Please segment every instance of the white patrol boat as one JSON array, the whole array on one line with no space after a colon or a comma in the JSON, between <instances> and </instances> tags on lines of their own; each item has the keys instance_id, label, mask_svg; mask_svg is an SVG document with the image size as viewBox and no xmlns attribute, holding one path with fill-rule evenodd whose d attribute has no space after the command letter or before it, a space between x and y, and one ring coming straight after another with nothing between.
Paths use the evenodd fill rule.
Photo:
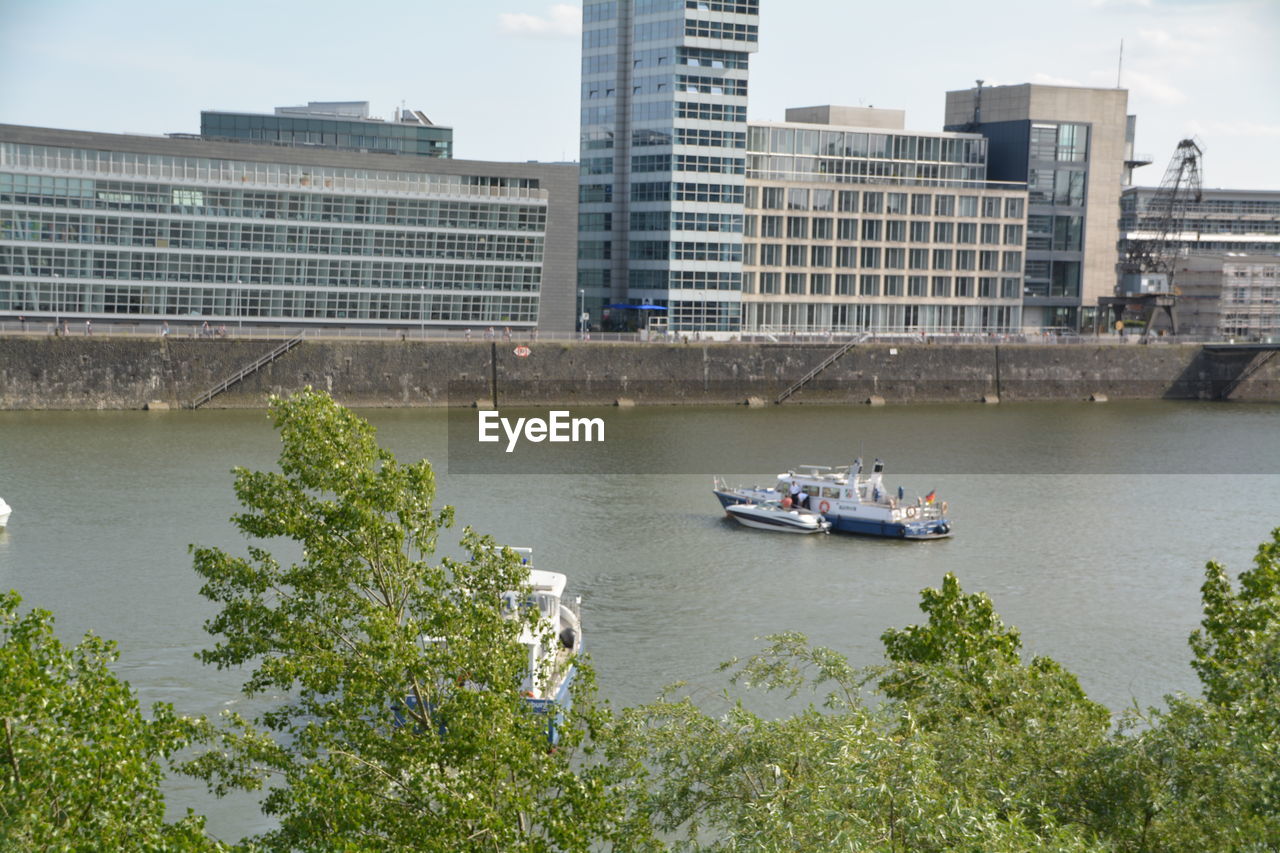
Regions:
<instances>
[{"instance_id":1,"label":"white patrol boat","mask_svg":"<svg viewBox=\"0 0 1280 853\"><path fill-rule=\"evenodd\" d=\"M519 637L527 652L528 668L521 687L522 694L536 711L548 715L548 737L553 745L558 742L557 726L571 703L570 686L576 673L575 659L582 651L582 630L579 616L563 599L567 578L564 574L529 567L529 582L532 592L526 603L537 607L539 614L537 630L524 629ZM520 605L514 592L504 593L503 612L515 616ZM513 549L527 566L532 562L532 548L515 547ZM548 646L545 638L549 636L553 638Z\"/></svg>"},{"instance_id":2,"label":"white patrol boat","mask_svg":"<svg viewBox=\"0 0 1280 853\"><path fill-rule=\"evenodd\" d=\"M725 507L726 512L744 526L766 530L793 533L810 533L827 532L832 524L816 512L793 507L775 500L769 500L758 504L748 503L733 504Z\"/></svg>"},{"instance_id":3,"label":"white patrol boat","mask_svg":"<svg viewBox=\"0 0 1280 853\"><path fill-rule=\"evenodd\" d=\"M909 501L899 488L897 496L891 496L883 482L884 463L877 458L870 473L864 475L860 458L850 466L836 468L802 464L799 472L791 470L779 475L775 486L730 488L718 476L714 482L714 493L726 510L737 504L758 504L790 497L804 508L821 513L835 531L907 539L934 539L951 537L952 523L947 514L948 502L936 502L936 492Z\"/></svg>"}]
</instances>

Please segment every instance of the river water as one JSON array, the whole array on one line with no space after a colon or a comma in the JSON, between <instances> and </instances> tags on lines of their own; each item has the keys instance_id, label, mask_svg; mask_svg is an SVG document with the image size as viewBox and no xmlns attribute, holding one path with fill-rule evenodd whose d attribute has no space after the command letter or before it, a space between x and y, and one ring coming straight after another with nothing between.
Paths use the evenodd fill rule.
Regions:
<instances>
[{"instance_id":1,"label":"river water","mask_svg":"<svg viewBox=\"0 0 1280 853\"><path fill-rule=\"evenodd\" d=\"M796 629L864 664L878 663L882 630L919 621L918 591L954 571L965 589L987 591L1005 620L1019 628L1028 652L1051 655L1077 674L1090 696L1112 708L1156 704L1166 692L1197 690L1186 637L1197 625L1203 564L1216 558L1237 574L1280 520L1280 406L1159 402L884 407L650 408L574 411L606 421L604 443L525 447L512 454L474 442L475 411L373 410L363 412L402 461L427 457L437 465L440 501L457 506L458 519L506 543L534 547L536 566L568 573L571 593L582 595L586 637L604 697L615 707L641 703L677 679L709 697L725 686L718 663L757 650L765 634ZM18 589L27 604L54 611L60 636L71 641L91 630L120 644L119 670L147 704L164 699L184 713L209 714L240 706L237 688L247 674L203 668L192 656L211 642L201 626L213 611L198 595L187 544L215 545L242 554L244 544L227 519L236 511L231 467L273 468L279 444L263 411L191 412L0 412L0 493L15 509L7 531L0 531L0 587ZM761 483L800 463L846 464L859 454L887 460L889 485L947 500L958 531L951 540L911 543L840 536L786 536L740 528L724 517L710 491L712 473L734 482ZM217 802L181 779L170 784L170 803L210 814L210 830L232 840L266 825L247 796Z\"/></svg>"}]
</instances>

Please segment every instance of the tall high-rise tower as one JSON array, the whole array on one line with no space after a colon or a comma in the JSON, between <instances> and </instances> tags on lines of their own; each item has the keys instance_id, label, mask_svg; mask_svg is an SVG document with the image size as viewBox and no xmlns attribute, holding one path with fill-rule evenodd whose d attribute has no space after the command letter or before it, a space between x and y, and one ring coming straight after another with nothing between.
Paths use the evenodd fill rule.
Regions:
<instances>
[{"instance_id":1,"label":"tall high-rise tower","mask_svg":"<svg viewBox=\"0 0 1280 853\"><path fill-rule=\"evenodd\" d=\"M759 0L585 0L583 10L579 278L580 297L595 324L620 325L636 321L642 312L608 306L649 304L663 307L672 331L739 330L741 321L742 250L748 59L757 49Z\"/></svg>"}]
</instances>

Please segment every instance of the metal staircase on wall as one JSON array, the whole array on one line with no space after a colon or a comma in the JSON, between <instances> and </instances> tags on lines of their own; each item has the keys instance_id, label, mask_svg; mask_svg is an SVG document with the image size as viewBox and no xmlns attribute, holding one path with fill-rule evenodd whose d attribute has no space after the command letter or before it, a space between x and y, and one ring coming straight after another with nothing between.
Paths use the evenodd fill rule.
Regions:
<instances>
[{"instance_id":1,"label":"metal staircase on wall","mask_svg":"<svg viewBox=\"0 0 1280 853\"><path fill-rule=\"evenodd\" d=\"M1272 349L1258 353L1240 373L1225 386L1219 395L1219 399L1224 400L1228 399L1233 392L1251 376L1256 373L1272 359L1280 350Z\"/></svg>"},{"instance_id":2,"label":"metal staircase on wall","mask_svg":"<svg viewBox=\"0 0 1280 853\"><path fill-rule=\"evenodd\" d=\"M783 391L775 400L775 404L780 404L799 390L837 361L852 347L866 339L864 334L846 343L829 356L817 366L811 370L803 377Z\"/></svg>"},{"instance_id":3,"label":"metal staircase on wall","mask_svg":"<svg viewBox=\"0 0 1280 853\"><path fill-rule=\"evenodd\" d=\"M216 396L277 359L301 343L304 338L303 334L287 340L268 353L203 393L188 404L187 408L196 409L210 401Z\"/></svg>"}]
</instances>

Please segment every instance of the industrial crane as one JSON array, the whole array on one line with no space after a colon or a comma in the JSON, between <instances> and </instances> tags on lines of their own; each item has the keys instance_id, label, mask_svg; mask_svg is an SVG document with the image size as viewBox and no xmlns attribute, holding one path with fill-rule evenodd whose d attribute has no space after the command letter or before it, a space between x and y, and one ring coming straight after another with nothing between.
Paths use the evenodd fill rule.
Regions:
<instances>
[{"instance_id":1,"label":"industrial crane","mask_svg":"<svg viewBox=\"0 0 1280 853\"><path fill-rule=\"evenodd\" d=\"M1201 166L1203 154L1200 145L1194 139L1183 139L1178 144L1161 183L1144 211L1135 211L1135 234L1127 242L1124 255L1118 266L1120 277L1117 298L1100 300L1111 306L1119 320L1126 304L1139 303L1146 322L1144 336L1149 333L1155 314L1162 308L1167 311L1174 334L1178 329L1173 311L1177 293L1173 280L1176 257L1176 239L1183 231L1188 205L1201 201Z\"/></svg>"},{"instance_id":2,"label":"industrial crane","mask_svg":"<svg viewBox=\"0 0 1280 853\"><path fill-rule=\"evenodd\" d=\"M1176 250L1169 238L1182 232L1188 204L1201 201L1201 172L1202 150L1193 139L1184 139L1179 142L1160 186L1147 205L1146 211L1138 212L1135 223L1137 235L1128 241L1125 255L1120 264L1122 294L1155 293L1171 293Z\"/></svg>"}]
</instances>

